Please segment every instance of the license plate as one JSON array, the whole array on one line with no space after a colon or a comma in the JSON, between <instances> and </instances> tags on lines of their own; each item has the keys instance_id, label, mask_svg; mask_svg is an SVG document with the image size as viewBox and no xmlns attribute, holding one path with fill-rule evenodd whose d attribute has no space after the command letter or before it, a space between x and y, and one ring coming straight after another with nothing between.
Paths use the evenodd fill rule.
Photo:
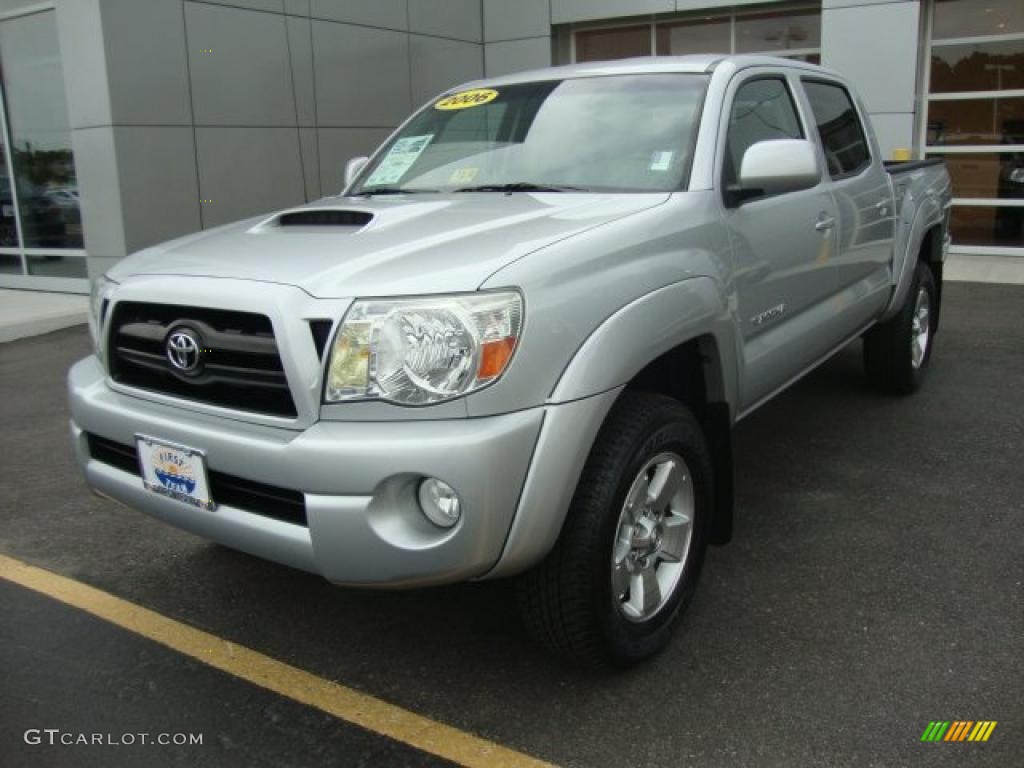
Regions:
<instances>
[{"instance_id":1,"label":"license plate","mask_svg":"<svg viewBox=\"0 0 1024 768\"><path fill-rule=\"evenodd\" d=\"M204 453L199 450L137 434L136 441L140 469L144 486L151 491L206 510L212 510L216 506L210 495Z\"/></svg>"}]
</instances>

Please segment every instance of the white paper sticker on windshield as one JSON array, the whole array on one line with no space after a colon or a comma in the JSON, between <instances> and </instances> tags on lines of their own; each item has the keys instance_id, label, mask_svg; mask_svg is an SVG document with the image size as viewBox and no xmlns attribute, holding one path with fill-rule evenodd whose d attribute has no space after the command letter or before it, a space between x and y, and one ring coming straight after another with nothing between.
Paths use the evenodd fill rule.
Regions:
<instances>
[{"instance_id":1,"label":"white paper sticker on windshield","mask_svg":"<svg viewBox=\"0 0 1024 768\"><path fill-rule=\"evenodd\" d=\"M397 183L415 162L433 138L434 134L428 134L417 136L406 137L396 141L366 182L366 186L372 186Z\"/></svg>"},{"instance_id":2,"label":"white paper sticker on windshield","mask_svg":"<svg viewBox=\"0 0 1024 768\"><path fill-rule=\"evenodd\" d=\"M454 170L449 177L449 184L467 184L473 181L478 174L479 169L475 167L462 167Z\"/></svg>"},{"instance_id":3,"label":"white paper sticker on windshield","mask_svg":"<svg viewBox=\"0 0 1024 768\"><path fill-rule=\"evenodd\" d=\"M670 169L671 164L674 153L673 151L656 151L652 153L650 165L650 170L664 172Z\"/></svg>"}]
</instances>

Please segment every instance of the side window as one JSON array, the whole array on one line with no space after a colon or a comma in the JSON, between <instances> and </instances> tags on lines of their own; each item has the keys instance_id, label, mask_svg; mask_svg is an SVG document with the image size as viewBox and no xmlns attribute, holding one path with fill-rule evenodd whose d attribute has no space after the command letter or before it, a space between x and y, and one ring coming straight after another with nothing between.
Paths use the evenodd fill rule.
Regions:
<instances>
[{"instance_id":1,"label":"side window","mask_svg":"<svg viewBox=\"0 0 1024 768\"><path fill-rule=\"evenodd\" d=\"M870 163L870 154L864 132L856 110L848 93L842 86L818 81L804 81L804 87L813 111L818 130L827 160L830 176L835 177L852 174L861 170Z\"/></svg>"},{"instance_id":2,"label":"side window","mask_svg":"<svg viewBox=\"0 0 1024 768\"><path fill-rule=\"evenodd\" d=\"M804 137L792 98L784 80L780 78L763 78L749 81L740 86L735 95L729 121L724 166L724 183L726 187L736 182L743 156L748 148L758 142L777 139L799 139Z\"/></svg>"}]
</instances>

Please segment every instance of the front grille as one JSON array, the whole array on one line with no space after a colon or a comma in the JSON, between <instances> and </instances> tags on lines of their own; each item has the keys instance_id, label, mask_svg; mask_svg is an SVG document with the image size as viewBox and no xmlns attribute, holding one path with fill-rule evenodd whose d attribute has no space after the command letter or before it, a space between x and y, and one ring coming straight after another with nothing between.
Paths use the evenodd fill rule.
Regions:
<instances>
[{"instance_id":1,"label":"front grille","mask_svg":"<svg viewBox=\"0 0 1024 768\"><path fill-rule=\"evenodd\" d=\"M208 469L207 473L211 496L214 502L263 516L307 527L305 500L301 492L257 482ZM86 433L90 454L92 459L140 477L136 446L107 439L91 433Z\"/></svg>"},{"instance_id":2,"label":"front grille","mask_svg":"<svg viewBox=\"0 0 1024 768\"><path fill-rule=\"evenodd\" d=\"M294 418L296 411L283 368L270 319L261 314L197 307L120 301L115 307L109 326L110 372L114 381L124 385L229 408ZM174 367L168 353L168 340L181 334L187 336L196 347L195 366L190 369Z\"/></svg>"}]
</instances>

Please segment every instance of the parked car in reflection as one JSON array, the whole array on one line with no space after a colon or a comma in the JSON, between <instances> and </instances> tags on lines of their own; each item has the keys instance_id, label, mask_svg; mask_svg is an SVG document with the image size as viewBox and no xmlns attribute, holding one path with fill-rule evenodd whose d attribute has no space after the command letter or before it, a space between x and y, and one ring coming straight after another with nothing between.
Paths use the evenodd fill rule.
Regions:
<instances>
[{"instance_id":1,"label":"parked car in reflection","mask_svg":"<svg viewBox=\"0 0 1024 768\"><path fill-rule=\"evenodd\" d=\"M78 209L80 204L78 191L77 187L67 186L47 189L43 194L51 203L60 208L65 208Z\"/></svg>"},{"instance_id":2,"label":"parked car in reflection","mask_svg":"<svg viewBox=\"0 0 1024 768\"><path fill-rule=\"evenodd\" d=\"M1000 200L1024 200L1024 152L1015 152L1000 155L1000 168L998 186L998 196ZM996 240L1007 245L1018 246L1024 244L1024 208L1016 206L1000 206L997 210L995 225L995 236ZM1002 143L1018 145L1024 144L1024 120L1014 120L1005 122Z\"/></svg>"},{"instance_id":3,"label":"parked car in reflection","mask_svg":"<svg viewBox=\"0 0 1024 768\"><path fill-rule=\"evenodd\" d=\"M83 242L77 187L46 188L25 184L18 187L18 208L20 212L21 228L25 247L36 248L82 248ZM8 200L11 193L7 192Z\"/></svg>"}]
</instances>

